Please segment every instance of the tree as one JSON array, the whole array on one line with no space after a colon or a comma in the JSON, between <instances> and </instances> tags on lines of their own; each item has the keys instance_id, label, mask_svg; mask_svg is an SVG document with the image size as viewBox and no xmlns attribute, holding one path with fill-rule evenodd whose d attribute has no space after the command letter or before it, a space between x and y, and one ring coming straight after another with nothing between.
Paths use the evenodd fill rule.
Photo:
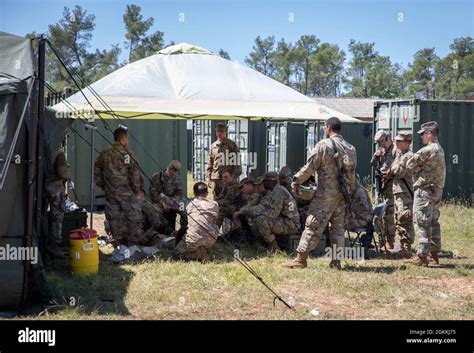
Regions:
<instances>
[{"instance_id":1,"label":"tree","mask_svg":"<svg viewBox=\"0 0 474 353\"><path fill-rule=\"evenodd\" d=\"M127 41L124 46L129 50L128 61L131 62L135 61L153 54L162 49L164 44L163 37L163 32L157 31L149 35L146 34L154 23L154 18L152 17L144 19L139 6L135 5L127 5L125 14L123 15L123 19L126 29L126 36Z\"/></svg>"},{"instance_id":2,"label":"tree","mask_svg":"<svg viewBox=\"0 0 474 353\"><path fill-rule=\"evenodd\" d=\"M428 99L436 99L435 84L435 69L438 63L439 59L435 52L435 48L425 48L416 52L414 56L414 60L412 64L409 64L408 77L411 82L409 88L409 93L417 98Z\"/></svg>"},{"instance_id":3,"label":"tree","mask_svg":"<svg viewBox=\"0 0 474 353\"><path fill-rule=\"evenodd\" d=\"M275 65L274 61L275 57L275 36L270 36L264 39L259 36L255 39L255 43L249 56L245 58L245 63L249 66L260 72L265 75L270 77L274 77L276 72L275 69Z\"/></svg>"},{"instance_id":4,"label":"tree","mask_svg":"<svg viewBox=\"0 0 474 353\"><path fill-rule=\"evenodd\" d=\"M87 82L101 78L119 67L118 60L120 49L117 45L113 45L110 50L97 50L94 52L89 52L90 44L92 37L92 33L95 27L95 16L82 9L79 5L72 10L64 6L63 17L55 24L49 25L47 36L51 43L65 59L67 64L74 68L81 79ZM54 88L59 90L67 86L73 85L72 81L67 73L58 61L53 53L47 50L46 70L47 80L51 82ZM82 87L86 85L79 83Z\"/></svg>"},{"instance_id":5,"label":"tree","mask_svg":"<svg viewBox=\"0 0 474 353\"><path fill-rule=\"evenodd\" d=\"M439 60L435 68L435 83L437 95L439 99L467 99L474 91L474 40L470 37L456 38L450 46L451 52L444 58Z\"/></svg>"},{"instance_id":6,"label":"tree","mask_svg":"<svg viewBox=\"0 0 474 353\"><path fill-rule=\"evenodd\" d=\"M340 95L340 87L343 76L344 70L345 52L336 45L334 45L327 43L322 43L316 51L312 59L313 63L314 71L310 81L310 94L313 96L329 96L336 97Z\"/></svg>"},{"instance_id":7,"label":"tree","mask_svg":"<svg viewBox=\"0 0 474 353\"><path fill-rule=\"evenodd\" d=\"M318 48L320 41L313 35L303 35L296 43L294 48L295 68L295 74L297 78L296 86L299 91L304 94L308 96L310 82L315 69L314 56Z\"/></svg>"},{"instance_id":8,"label":"tree","mask_svg":"<svg viewBox=\"0 0 474 353\"><path fill-rule=\"evenodd\" d=\"M399 81L399 67L392 65L389 57L381 56L378 52L374 50L375 43L364 43L351 40L349 44L349 51L352 55L352 58L347 69L347 76L344 80L346 87L349 91L345 95L350 97L377 98L397 98L400 94Z\"/></svg>"},{"instance_id":9,"label":"tree","mask_svg":"<svg viewBox=\"0 0 474 353\"><path fill-rule=\"evenodd\" d=\"M278 81L290 86L291 86L291 78L293 70L294 62L294 57L293 46L290 41L287 43L283 38L277 43L274 60L274 65L276 72L275 77Z\"/></svg>"},{"instance_id":10,"label":"tree","mask_svg":"<svg viewBox=\"0 0 474 353\"><path fill-rule=\"evenodd\" d=\"M230 60L231 60L230 55L226 51L221 48L218 53L219 56L225 59Z\"/></svg>"}]
</instances>

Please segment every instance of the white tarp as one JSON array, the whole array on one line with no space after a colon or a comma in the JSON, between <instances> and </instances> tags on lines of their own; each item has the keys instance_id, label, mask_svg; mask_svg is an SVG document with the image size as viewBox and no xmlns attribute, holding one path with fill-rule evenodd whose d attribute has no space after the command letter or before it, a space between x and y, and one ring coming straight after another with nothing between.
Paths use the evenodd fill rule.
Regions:
<instances>
[{"instance_id":1,"label":"white tarp","mask_svg":"<svg viewBox=\"0 0 474 353\"><path fill-rule=\"evenodd\" d=\"M198 119L221 118L325 120L333 115L347 122L360 122L359 120L319 104L312 99L254 70L235 62L217 56L202 48L183 43L165 49L156 54L124 66L94 83L91 86L113 111L122 117L159 118L194 118ZM89 109L90 107L80 91L67 99L76 109ZM106 109L86 87L83 91L97 112L102 112L100 116L107 117ZM61 103L52 108L61 111L69 111L68 105Z\"/></svg>"}]
</instances>

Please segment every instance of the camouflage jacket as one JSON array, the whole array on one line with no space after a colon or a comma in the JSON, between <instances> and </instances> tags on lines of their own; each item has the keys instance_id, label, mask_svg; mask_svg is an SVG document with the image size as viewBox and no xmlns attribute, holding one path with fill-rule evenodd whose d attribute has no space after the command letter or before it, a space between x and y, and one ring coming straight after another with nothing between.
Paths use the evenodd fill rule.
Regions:
<instances>
[{"instance_id":1,"label":"camouflage jacket","mask_svg":"<svg viewBox=\"0 0 474 353\"><path fill-rule=\"evenodd\" d=\"M152 178L152 182L149 187L149 191L151 199L153 202L158 204L179 202L184 199L184 194L181 179L178 173L176 173L172 176L167 176L164 171L153 174ZM162 192L166 197L161 197ZM168 205L171 207L174 205Z\"/></svg>"},{"instance_id":2,"label":"camouflage jacket","mask_svg":"<svg viewBox=\"0 0 474 353\"><path fill-rule=\"evenodd\" d=\"M370 162L373 167L377 167L379 160L380 162L380 171L383 173L388 173L394 160L396 157L396 149L393 143L388 150L384 150L382 156L378 158L372 156L371 162ZM392 192L392 185L393 181L391 177L387 179L383 179L382 187L384 192Z\"/></svg>"},{"instance_id":3,"label":"camouflage jacket","mask_svg":"<svg viewBox=\"0 0 474 353\"><path fill-rule=\"evenodd\" d=\"M135 161L133 153L126 147L118 143L114 143L113 145L101 151L95 162L94 171L94 176L96 185L104 190L108 197L113 196L120 198L121 194L127 193L140 194L140 173Z\"/></svg>"},{"instance_id":4,"label":"camouflage jacket","mask_svg":"<svg viewBox=\"0 0 474 353\"><path fill-rule=\"evenodd\" d=\"M238 179L242 172L240 161L239 149L235 142L227 138L224 142L216 141L212 143L209 150L209 154L206 172L206 178L213 180L220 179L222 170L228 168L230 169L236 181Z\"/></svg>"},{"instance_id":5,"label":"camouflage jacket","mask_svg":"<svg viewBox=\"0 0 474 353\"><path fill-rule=\"evenodd\" d=\"M272 191L267 194L258 205L245 209L242 213L243 215L256 216L264 215L271 218L284 217L296 223L299 228L300 219L296 202L293 197L287 189L281 185L277 184Z\"/></svg>"},{"instance_id":6,"label":"camouflage jacket","mask_svg":"<svg viewBox=\"0 0 474 353\"><path fill-rule=\"evenodd\" d=\"M413 186L415 190L429 186L433 187L436 192L441 193L444 188L446 173L446 169L444 151L438 141L436 140L417 151L407 162L407 169L413 173L415 182ZM414 172L416 167L420 167L422 169L417 173Z\"/></svg>"},{"instance_id":7,"label":"camouflage jacket","mask_svg":"<svg viewBox=\"0 0 474 353\"><path fill-rule=\"evenodd\" d=\"M243 205L240 207L239 212L244 215L246 211L255 206L258 205L263 197L263 195L257 192L252 192L254 193L246 194L241 193L241 198L243 201Z\"/></svg>"},{"instance_id":8,"label":"camouflage jacket","mask_svg":"<svg viewBox=\"0 0 474 353\"><path fill-rule=\"evenodd\" d=\"M215 200L218 202L220 208L228 208L230 207L236 209L242 205L243 203L240 190L238 183L235 182L230 185L226 185L222 191Z\"/></svg>"},{"instance_id":9,"label":"camouflage jacket","mask_svg":"<svg viewBox=\"0 0 474 353\"><path fill-rule=\"evenodd\" d=\"M389 171L388 176L393 179L393 183L392 188L394 194L402 193L413 194L413 183L412 172L407 169L407 163L409 159L413 156L413 152L408 149L404 150L396 149L396 157L391 166Z\"/></svg>"},{"instance_id":10,"label":"camouflage jacket","mask_svg":"<svg viewBox=\"0 0 474 353\"><path fill-rule=\"evenodd\" d=\"M296 184L300 185L307 181L312 175L316 174L317 187L315 197L334 197L341 193L339 188L338 175L338 170L334 159L335 152L330 139L324 139L317 143L307 161L306 165L301 168L295 175L294 180ZM348 185L351 190L355 189L356 182L355 171L357 164L357 159L355 147L345 141L341 135L337 134L332 136L333 139L339 152L338 156L339 164L342 168ZM346 150L351 152L344 154Z\"/></svg>"}]
</instances>

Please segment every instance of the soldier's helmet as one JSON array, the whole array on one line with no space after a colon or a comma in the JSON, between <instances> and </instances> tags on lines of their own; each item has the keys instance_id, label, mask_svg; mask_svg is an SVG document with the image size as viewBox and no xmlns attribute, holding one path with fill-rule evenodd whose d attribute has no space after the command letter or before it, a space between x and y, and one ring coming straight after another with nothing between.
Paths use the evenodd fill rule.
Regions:
<instances>
[{"instance_id":1,"label":"soldier's helmet","mask_svg":"<svg viewBox=\"0 0 474 353\"><path fill-rule=\"evenodd\" d=\"M436 131L438 129L438 125L436 121L429 121L431 122L427 122L421 125L421 129L417 132L420 136L426 132Z\"/></svg>"},{"instance_id":2,"label":"soldier's helmet","mask_svg":"<svg viewBox=\"0 0 474 353\"><path fill-rule=\"evenodd\" d=\"M181 164L180 162L176 160L173 160L169 163L168 168L168 169L172 169L176 171L179 171L181 168Z\"/></svg>"},{"instance_id":3,"label":"soldier's helmet","mask_svg":"<svg viewBox=\"0 0 474 353\"><path fill-rule=\"evenodd\" d=\"M293 177L291 169L287 166L283 166L285 167L282 167L278 175L278 178L280 182L282 182L291 181L292 177Z\"/></svg>"},{"instance_id":4,"label":"soldier's helmet","mask_svg":"<svg viewBox=\"0 0 474 353\"><path fill-rule=\"evenodd\" d=\"M262 181L278 181L278 173L274 172L265 172L262 176Z\"/></svg>"},{"instance_id":5,"label":"soldier's helmet","mask_svg":"<svg viewBox=\"0 0 474 353\"><path fill-rule=\"evenodd\" d=\"M413 136L411 132L407 131L400 131L396 137L395 138L396 141L400 141L411 142L412 140L412 136Z\"/></svg>"}]
</instances>

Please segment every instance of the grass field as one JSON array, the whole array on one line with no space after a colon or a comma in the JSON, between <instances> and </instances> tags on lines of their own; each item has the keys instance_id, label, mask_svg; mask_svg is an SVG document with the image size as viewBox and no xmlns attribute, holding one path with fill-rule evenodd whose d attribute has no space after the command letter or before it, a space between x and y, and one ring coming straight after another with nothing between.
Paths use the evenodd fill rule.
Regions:
<instances>
[{"instance_id":1,"label":"grass field","mask_svg":"<svg viewBox=\"0 0 474 353\"><path fill-rule=\"evenodd\" d=\"M474 209L458 204L446 204L442 206L441 217L443 239L442 268L420 268L406 264L401 260L381 258L363 261L343 261L343 271L328 269L328 259L320 258L310 259L308 268L304 270L294 270L284 269L279 266L290 257L283 253L268 257L264 252L249 248L243 248L241 254L272 288L295 307L292 311L277 301L274 307L272 295L219 245L213 252L216 261L206 264L170 261L166 253L144 263L133 265L114 265L107 260L112 249L109 245L101 249L101 265L99 274L88 277L76 277L71 274L66 261L57 263L47 274L60 305L33 317L37 319L389 319L474 319L473 245L474 219ZM78 299L75 306L69 306L71 295ZM97 214L96 225L103 219L103 215Z\"/></svg>"}]
</instances>

